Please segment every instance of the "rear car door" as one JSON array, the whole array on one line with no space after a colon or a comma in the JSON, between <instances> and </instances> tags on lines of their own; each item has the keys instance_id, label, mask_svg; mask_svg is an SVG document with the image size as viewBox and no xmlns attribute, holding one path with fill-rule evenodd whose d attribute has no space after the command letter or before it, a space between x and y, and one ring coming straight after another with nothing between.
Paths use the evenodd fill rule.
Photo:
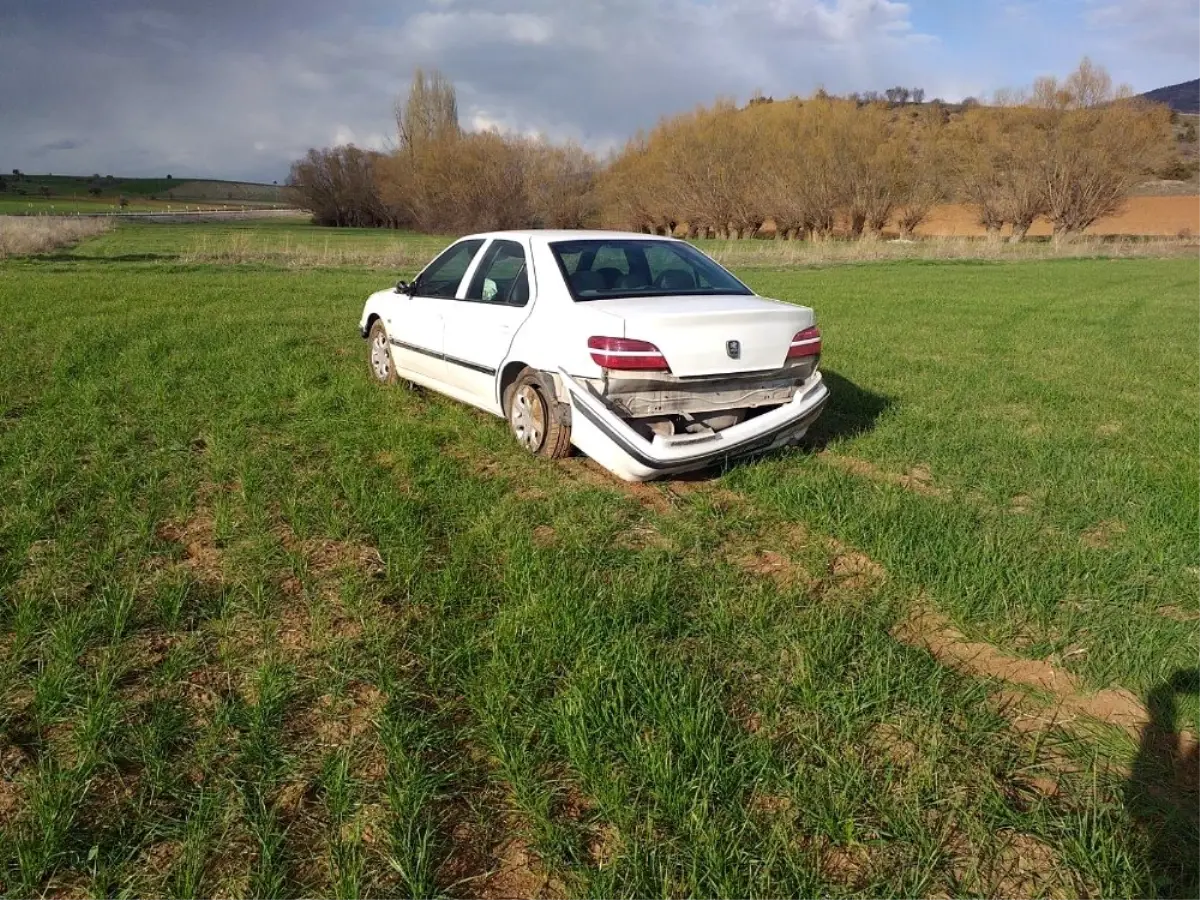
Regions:
<instances>
[{"instance_id":1,"label":"rear car door","mask_svg":"<svg viewBox=\"0 0 1200 900\"><path fill-rule=\"evenodd\" d=\"M443 347L444 317L448 309L452 308L464 277L485 241L477 238L462 240L450 246L424 269L413 283L410 296L403 298L396 308L395 320L387 323L394 361L399 371L407 371L445 384L447 375Z\"/></svg>"},{"instance_id":2,"label":"rear car door","mask_svg":"<svg viewBox=\"0 0 1200 900\"><path fill-rule=\"evenodd\" d=\"M460 299L445 313L443 341L447 382L469 394L475 404L498 411L500 398L496 397L496 372L506 358L517 330L528 316L532 308L531 283L528 254L522 243L509 239L493 239L483 252Z\"/></svg>"}]
</instances>

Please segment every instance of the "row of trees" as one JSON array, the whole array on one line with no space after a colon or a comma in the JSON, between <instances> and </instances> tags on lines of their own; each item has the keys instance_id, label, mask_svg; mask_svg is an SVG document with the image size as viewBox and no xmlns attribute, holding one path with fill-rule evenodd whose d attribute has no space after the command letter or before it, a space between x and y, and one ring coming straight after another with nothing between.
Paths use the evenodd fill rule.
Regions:
<instances>
[{"instance_id":1,"label":"row of trees","mask_svg":"<svg viewBox=\"0 0 1200 900\"><path fill-rule=\"evenodd\" d=\"M470 133L460 129L454 87L439 74L417 71L408 98L396 106L397 148L388 154L346 146L311 151L293 166L289 184L296 197L320 224L343 226L388 226L446 233L531 226L569 228L593 224L599 215L595 188L600 168L596 159L574 143L559 145L487 131Z\"/></svg>"},{"instance_id":2,"label":"row of trees","mask_svg":"<svg viewBox=\"0 0 1200 900\"><path fill-rule=\"evenodd\" d=\"M1028 92L999 94L993 104L949 110L941 104L907 105L899 93L887 103L817 94L805 100L774 101L760 97L743 109L725 101L665 120L647 134L640 134L603 165L575 144L559 145L492 132L466 133L459 126L454 87L440 75L418 72L407 99L396 108L397 148L385 154L348 147L314 150L294 165L289 183L299 202L323 224L404 227L446 232L522 227L577 227L595 224L653 232L743 238L757 235L770 220L777 238L825 239L837 231L865 239L890 227L909 237L937 204L952 199L972 204L990 236L1008 224L1019 241L1039 215L1050 219L1056 235L1071 235L1116 210L1135 184L1169 162L1172 144L1168 111L1114 89L1108 74L1085 60L1067 80L1039 79Z\"/></svg>"}]
</instances>

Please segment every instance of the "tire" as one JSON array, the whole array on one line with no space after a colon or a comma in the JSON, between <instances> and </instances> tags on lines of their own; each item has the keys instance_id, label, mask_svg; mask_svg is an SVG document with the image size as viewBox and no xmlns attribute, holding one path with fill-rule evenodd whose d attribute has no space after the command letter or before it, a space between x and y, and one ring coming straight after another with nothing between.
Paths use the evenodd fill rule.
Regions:
<instances>
[{"instance_id":1,"label":"tire","mask_svg":"<svg viewBox=\"0 0 1200 900\"><path fill-rule=\"evenodd\" d=\"M551 459L566 458L571 453L570 426L559 408L561 404L554 401L536 371L526 368L506 391L504 407L510 430L520 445L535 455Z\"/></svg>"},{"instance_id":2,"label":"tire","mask_svg":"<svg viewBox=\"0 0 1200 900\"><path fill-rule=\"evenodd\" d=\"M390 355L389 339L386 328L382 320L378 318L373 322L368 334L368 362L370 370L375 380L381 384L392 385L396 384L398 380L394 362Z\"/></svg>"}]
</instances>

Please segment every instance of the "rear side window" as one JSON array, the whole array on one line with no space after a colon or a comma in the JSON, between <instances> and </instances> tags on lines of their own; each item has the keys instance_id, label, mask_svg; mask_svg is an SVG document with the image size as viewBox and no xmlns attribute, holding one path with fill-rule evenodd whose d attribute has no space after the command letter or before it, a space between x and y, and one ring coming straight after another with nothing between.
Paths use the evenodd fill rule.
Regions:
<instances>
[{"instance_id":1,"label":"rear side window","mask_svg":"<svg viewBox=\"0 0 1200 900\"><path fill-rule=\"evenodd\" d=\"M494 240L484 254L466 293L466 299L475 301L524 307L529 297L528 276L524 249L518 242L507 240Z\"/></svg>"},{"instance_id":2,"label":"rear side window","mask_svg":"<svg viewBox=\"0 0 1200 900\"><path fill-rule=\"evenodd\" d=\"M483 239L472 239L459 242L451 246L426 267L417 280L415 293L420 296L438 298L453 299L472 260L484 243Z\"/></svg>"}]
</instances>

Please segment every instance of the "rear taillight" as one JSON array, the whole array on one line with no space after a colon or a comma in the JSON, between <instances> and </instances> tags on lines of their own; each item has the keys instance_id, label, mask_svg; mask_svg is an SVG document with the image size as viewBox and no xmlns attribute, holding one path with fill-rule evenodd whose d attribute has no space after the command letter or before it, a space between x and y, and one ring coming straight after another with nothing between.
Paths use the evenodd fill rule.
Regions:
<instances>
[{"instance_id":1,"label":"rear taillight","mask_svg":"<svg viewBox=\"0 0 1200 900\"><path fill-rule=\"evenodd\" d=\"M787 359L819 356L821 352L821 334L819 328L813 326L796 333L791 342L787 354Z\"/></svg>"},{"instance_id":2,"label":"rear taillight","mask_svg":"<svg viewBox=\"0 0 1200 900\"><path fill-rule=\"evenodd\" d=\"M669 367L665 358L659 349L652 343L632 339L598 336L588 338L588 346L594 361L601 367L618 370L662 371L669 372Z\"/></svg>"}]
</instances>

